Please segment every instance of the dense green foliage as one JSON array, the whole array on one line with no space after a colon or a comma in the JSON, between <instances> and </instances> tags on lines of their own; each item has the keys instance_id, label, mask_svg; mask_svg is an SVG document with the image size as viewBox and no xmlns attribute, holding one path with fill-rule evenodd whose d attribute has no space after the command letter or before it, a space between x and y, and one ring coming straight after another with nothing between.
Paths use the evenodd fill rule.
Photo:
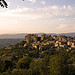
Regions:
<instances>
[{"instance_id":1,"label":"dense green foliage","mask_svg":"<svg viewBox=\"0 0 75 75\"><path fill-rule=\"evenodd\" d=\"M17 68L24 69L29 69L30 61L31 63L31 58L27 56L24 57L20 59L19 60L17 63Z\"/></svg>"}]
</instances>

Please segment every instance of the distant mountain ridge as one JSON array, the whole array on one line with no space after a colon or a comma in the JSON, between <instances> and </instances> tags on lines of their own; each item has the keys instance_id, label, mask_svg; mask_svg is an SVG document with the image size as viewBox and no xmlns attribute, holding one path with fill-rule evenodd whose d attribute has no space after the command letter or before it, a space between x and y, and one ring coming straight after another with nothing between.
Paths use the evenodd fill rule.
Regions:
<instances>
[{"instance_id":1,"label":"distant mountain ridge","mask_svg":"<svg viewBox=\"0 0 75 75\"><path fill-rule=\"evenodd\" d=\"M61 33L61 35L70 36L75 37L75 33Z\"/></svg>"},{"instance_id":2,"label":"distant mountain ridge","mask_svg":"<svg viewBox=\"0 0 75 75\"><path fill-rule=\"evenodd\" d=\"M11 38L16 39L19 38L17 39L21 38L25 38L25 35L27 35L27 33L21 33L19 34L4 34L0 35L0 39L13 39Z\"/></svg>"},{"instance_id":3,"label":"distant mountain ridge","mask_svg":"<svg viewBox=\"0 0 75 75\"><path fill-rule=\"evenodd\" d=\"M17 39L18 38L19 39L19 38L25 38L26 35L29 34L29 33L19 33L19 34L2 34L2 35L0 35L0 39L12 39L13 38L13 39ZM66 36L72 36L72 37L75 37L75 33L60 33L60 34L56 34L56 33L36 33L36 34L38 34L38 36L41 36L41 34L50 34L50 35L66 35ZM33 34L33 33L30 33L30 34ZM35 33L34 34L35 34Z\"/></svg>"}]
</instances>

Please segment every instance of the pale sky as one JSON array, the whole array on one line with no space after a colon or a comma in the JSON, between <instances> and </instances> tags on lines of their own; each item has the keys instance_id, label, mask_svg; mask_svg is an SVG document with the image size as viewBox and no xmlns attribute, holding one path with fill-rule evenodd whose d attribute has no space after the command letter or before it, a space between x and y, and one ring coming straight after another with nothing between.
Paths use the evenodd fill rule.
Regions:
<instances>
[{"instance_id":1,"label":"pale sky","mask_svg":"<svg viewBox=\"0 0 75 75\"><path fill-rule=\"evenodd\" d=\"M9 8L1 8L0 6L0 34L6 34L21 33L42 33L40 32L45 33L62 33L75 32L75 0L24 0L26 1L18 0L6 0L9 6L7 7Z\"/></svg>"}]
</instances>

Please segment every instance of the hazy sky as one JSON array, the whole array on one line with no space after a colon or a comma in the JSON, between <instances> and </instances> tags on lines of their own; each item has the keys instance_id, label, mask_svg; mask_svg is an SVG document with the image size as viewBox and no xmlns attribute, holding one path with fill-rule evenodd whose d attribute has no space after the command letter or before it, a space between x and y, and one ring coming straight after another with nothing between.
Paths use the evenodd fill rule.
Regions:
<instances>
[{"instance_id":1,"label":"hazy sky","mask_svg":"<svg viewBox=\"0 0 75 75\"><path fill-rule=\"evenodd\" d=\"M26 1L18 0L6 0L9 6L7 7L9 8L0 8L0 34L13 33L39 33L43 32L48 33L62 33L71 32L75 32L75 0L24 0Z\"/></svg>"}]
</instances>

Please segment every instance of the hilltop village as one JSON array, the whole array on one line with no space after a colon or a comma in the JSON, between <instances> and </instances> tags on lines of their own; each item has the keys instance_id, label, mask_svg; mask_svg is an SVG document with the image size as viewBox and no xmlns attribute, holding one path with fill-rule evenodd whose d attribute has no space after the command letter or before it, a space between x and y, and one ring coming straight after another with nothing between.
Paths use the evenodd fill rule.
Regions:
<instances>
[{"instance_id":1,"label":"hilltop village","mask_svg":"<svg viewBox=\"0 0 75 75\"><path fill-rule=\"evenodd\" d=\"M75 49L75 38L73 37L69 37L60 35L58 36L54 35L53 37L50 35L43 34L39 37L38 38L38 34L29 34L25 36L25 39L26 43L24 45L25 48L28 44L31 44L31 48L35 49L33 48L37 49L38 46L39 48L39 50L44 49L50 49L54 47L57 48L58 51L60 47L61 48L68 50L67 51L72 50L70 51L74 51Z\"/></svg>"},{"instance_id":2,"label":"hilltop village","mask_svg":"<svg viewBox=\"0 0 75 75\"><path fill-rule=\"evenodd\" d=\"M30 56L34 58L42 57L43 54L43 56L47 55L47 52L48 54L50 50L55 51L62 51L60 50L69 52L70 51L74 53L75 51L75 37L65 36L61 35L57 36L56 35L52 36L51 35L43 34L40 36L37 35L39 34L27 34L25 37L24 41L21 42L16 44L17 45L10 45L9 47L5 48L4 48L0 51L1 53L0 54L0 58L5 60L8 59L10 60L11 58L11 56L15 56L16 57L22 56L22 57L25 56ZM7 53L8 50L10 53ZM19 56L18 55L18 54L15 53L19 53L19 55Z\"/></svg>"}]
</instances>

